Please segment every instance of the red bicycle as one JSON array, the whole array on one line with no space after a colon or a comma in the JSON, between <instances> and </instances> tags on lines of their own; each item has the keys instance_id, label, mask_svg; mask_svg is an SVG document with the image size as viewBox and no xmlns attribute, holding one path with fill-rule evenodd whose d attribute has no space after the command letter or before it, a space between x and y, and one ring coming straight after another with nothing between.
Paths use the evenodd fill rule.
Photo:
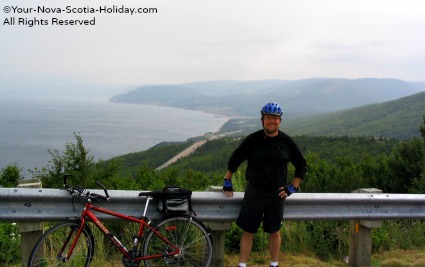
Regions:
<instances>
[{"instance_id":1,"label":"red bicycle","mask_svg":"<svg viewBox=\"0 0 425 267\"><path fill-rule=\"evenodd\" d=\"M212 243L209 232L202 222L193 217L191 211L187 214L166 214L151 225L152 219L145 217L151 199L166 199L164 191L160 190L139 193L139 196L147 196L143 215L139 218L126 215L94 205L92 202L109 200L108 190L101 183L96 182L104 191L105 195L93 193L83 188L67 185L65 180L65 189L71 193L75 210L75 199L86 201L80 215L61 223L56 224L43 234L34 247L29 259L28 266L89 266L94 258L95 239L92 230L88 223L90 220L96 226L113 245L114 250L118 250L122 255L122 264L127 267L136 267L143 261L146 267L154 267L174 265L180 266L205 267L210 266L212 255ZM134 232L131 237L132 243L129 248L102 223L93 211L114 216L133 225Z\"/></svg>"}]
</instances>

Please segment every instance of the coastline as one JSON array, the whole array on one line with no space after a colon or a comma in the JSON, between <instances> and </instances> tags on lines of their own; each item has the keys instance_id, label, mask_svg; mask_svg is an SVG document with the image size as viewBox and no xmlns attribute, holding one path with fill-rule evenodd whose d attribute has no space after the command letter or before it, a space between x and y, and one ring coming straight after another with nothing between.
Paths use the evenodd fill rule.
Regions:
<instances>
[{"instance_id":1,"label":"coastline","mask_svg":"<svg viewBox=\"0 0 425 267\"><path fill-rule=\"evenodd\" d=\"M83 139L84 145L96 159L107 159L126 154L145 150L161 142L174 141L178 142L187 140L195 136L204 136L212 132L217 133L230 119L219 114L206 113L206 112L159 106L147 105L130 105L110 102L104 98L85 98L81 102L79 97L69 99L65 97L39 97L35 98L27 97L22 98L14 97L0 100L0 116L2 143L0 143L0 169L14 163L23 170L45 167L51 159L48 149L53 150L63 151L68 142L75 143L74 133L79 133Z\"/></svg>"}]
</instances>

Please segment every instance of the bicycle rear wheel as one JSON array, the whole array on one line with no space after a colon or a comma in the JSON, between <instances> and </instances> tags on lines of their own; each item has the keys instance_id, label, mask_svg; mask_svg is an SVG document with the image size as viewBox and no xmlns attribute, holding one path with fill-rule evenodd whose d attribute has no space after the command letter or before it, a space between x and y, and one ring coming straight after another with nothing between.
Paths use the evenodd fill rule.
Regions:
<instances>
[{"instance_id":1,"label":"bicycle rear wheel","mask_svg":"<svg viewBox=\"0 0 425 267\"><path fill-rule=\"evenodd\" d=\"M89 266L93 256L94 250L94 239L90 229L86 226L82 229L82 233L76 243L71 257L66 262L64 260L75 237L81 224L74 222L66 222L64 223L60 223L47 230L37 242L33 249L28 262L28 267L67 266Z\"/></svg>"},{"instance_id":2,"label":"bicycle rear wheel","mask_svg":"<svg viewBox=\"0 0 425 267\"><path fill-rule=\"evenodd\" d=\"M152 231L147 234L143 247L144 256L160 255L160 257L148 259L144 261L146 267L155 267L173 265L192 267L207 267L210 265L212 257L212 243L208 231L202 223L190 216L181 215L183 216L169 217L158 222L154 228L164 237L180 249L181 253L177 255L166 255L172 251L172 248L157 235Z\"/></svg>"}]
</instances>

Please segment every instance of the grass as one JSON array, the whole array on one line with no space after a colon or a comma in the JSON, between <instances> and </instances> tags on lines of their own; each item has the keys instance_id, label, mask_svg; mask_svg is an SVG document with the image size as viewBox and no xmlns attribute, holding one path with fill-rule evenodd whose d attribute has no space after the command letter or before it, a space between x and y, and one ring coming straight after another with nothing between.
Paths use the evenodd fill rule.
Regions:
<instances>
[{"instance_id":1,"label":"grass","mask_svg":"<svg viewBox=\"0 0 425 267\"><path fill-rule=\"evenodd\" d=\"M425 266L425 250L416 249L418 250L401 250L387 251L373 255L372 260L371 267L421 267ZM349 265L343 261L344 259L328 261L323 261L309 253L300 254L292 253L281 254L279 261L279 267L289 266L298 267L348 267ZM267 254L253 253L252 252L250 260L248 263L248 267L260 267L269 266ZM224 263L224 267L234 267L238 266L238 255L225 255Z\"/></svg>"},{"instance_id":2,"label":"grass","mask_svg":"<svg viewBox=\"0 0 425 267\"><path fill-rule=\"evenodd\" d=\"M386 251L373 255L371 267L421 267L425 266L425 249L418 249L414 250L400 250ZM350 266L342 261L344 260L322 261L310 253L297 254L295 253L282 253L279 259L279 266L282 267L288 266L295 267L347 267ZM248 263L248 267L260 267L268 266L269 263L266 252L262 254L258 253L252 253L251 259ZM90 266L93 267L107 266L112 267L123 267L121 261L117 259L112 261L96 261ZM224 267L236 267L238 264L238 255L233 254L231 255L225 255L224 262ZM16 265L8 265L8 267L17 267L22 265L18 264ZM0 266L7 266L0 263Z\"/></svg>"},{"instance_id":3,"label":"grass","mask_svg":"<svg viewBox=\"0 0 425 267\"><path fill-rule=\"evenodd\" d=\"M340 262L334 261L328 262L322 261L313 255L309 253L303 254L285 253L285 254L282 253L279 258L279 267L288 266L311 266L318 267L341 266L349 266L341 261ZM269 260L266 254L256 253L252 253L250 259L248 263L248 267L260 267L269 266ZM224 263L224 267L234 267L238 266L238 255L225 255Z\"/></svg>"},{"instance_id":4,"label":"grass","mask_svg":"<svg viewBox=\"0 0 425 267\"><path fill-rule=\"evenodd\" d=\"M372 256L372 267L421 267L425 266L425 250L397 250L393 251L386 251Z\"/></svg>"}]
</instances>

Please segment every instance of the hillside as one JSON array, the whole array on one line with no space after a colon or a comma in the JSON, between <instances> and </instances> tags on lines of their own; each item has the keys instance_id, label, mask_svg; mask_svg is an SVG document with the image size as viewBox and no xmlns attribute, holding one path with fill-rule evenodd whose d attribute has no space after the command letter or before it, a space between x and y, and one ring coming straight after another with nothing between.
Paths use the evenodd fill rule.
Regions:
<instances>
[{"instance_id":1,"label":"hillside","mask_svg":"<svg viewBox=\"0 0 425 267\"><path fill-rule=\"evenodd\" d=\"M327 136L355 136L376 137L391 138L399 140L408 139L416 137L420 137L419 127L423 121L423 115L425 115L425 92L421 92L410 96L378 104L373 104L341 111L309 116L297 114L284 114L281 126L281 129L292 135ZM224 135L246 135L249 133L261 128L260 115L255 118L237 118L229 120L222 128L220 133Z\"/></svg>"},{"instance_id":2,"label":"hillside","mask_svg":"<svg viewBox=\"0 0 425 267\"><path fill-rule=\"evenodd\" d=\"M189 109L193 109L235 116L257 116L260 108L264 103L272 101L280 103L285 109L285 113L301 113L305 114L329 112L351 108L368 104L383 102L407 96L421 91L420 87L404 81L395 79L377 79L373 78L355 79L317 78L291 81L283 80L243 81L218 81L168 85L158 85L144 86L126 93L112 97L110 101L115 102L130 103L153 104Z\"/></svg>"},{"instance_id":3,"label":"hillside","mask_svg":"<svg viewBox=\"0 0 425 267\"><path fill-rule=\"evenodd\" d=\"M425 92L421 92L407 97L383 103L370 105L332 113L323 115L315 116L297 121L289 121L285 127L287 131L294 135L314 135L337 136L370 136L399 139L407 139L415 137L420 137L419 128L423 121L423 117L425 114Z\"/></svg>"},{"instance_id":4,"label":"hillside","mask_svg":"<svg viewBox=\"0 0 425 267\"><path fill-rule=\"evenodd\" d=\"M325 137L296 136L295 139L303 153L313 152L324 158L331 160L340 157L347 157L355 160L359 160L363 157L365 152L372 156L376 156L382 153L389 154L398 141L394 140L376 140L367 138ZM183 170L191 169L197 171L209 174L225 170L229 156L242 140L240 137L224 137L206 142L206 144L197 149L194 153L177 161L171 168ZM174 143L164 142L145 151L123 155L118 158L123 160L124 169L122 174L135 173L145 164L151 168L155 169L161 165L181 151L193 144L196 140L189 140L185 142L178 142Z\"/></svg>"}]
</instances>

